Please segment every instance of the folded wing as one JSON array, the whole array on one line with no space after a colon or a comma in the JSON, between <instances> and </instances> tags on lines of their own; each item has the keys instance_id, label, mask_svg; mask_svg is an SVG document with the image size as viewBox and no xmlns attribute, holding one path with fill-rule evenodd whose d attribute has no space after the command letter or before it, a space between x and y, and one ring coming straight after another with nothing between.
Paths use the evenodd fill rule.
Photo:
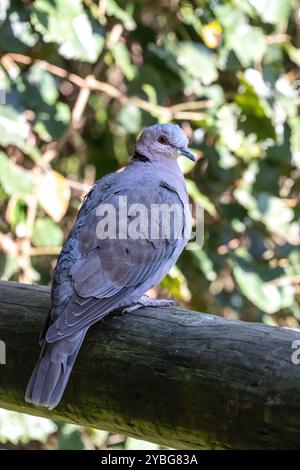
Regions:
<instances>
[{"instance_id":1,"label":"folded wing","mask_svg":"<svg viewBox=\"0 0 300 470\"><path fill-rule=\"evenodd\" d=\"M46 338L49 343L71 335L77 331L86 328L105 316L109 312L132 299L141 292L141 295L161 279L175 262L186 242L183 236L185 221L183 204L175 189L159 181L156 186L146 180L140 187L140 195L136 183L126 182L126 187L121 183L125 179L118 178L114 181L107 181L108 189L102 188L101 199L94 194L87 199L70 236L69 245L59 261L61 268L54 277L53 302L53 323L47 331ZM116 238L99 239L97 235L97 225L100 220L96 213L99 202L110 205L115 209L116 219ZM119 218L120 206L120 197L126 198L128 208L134 209L127 216L127 238L119 239L120 222ZM152 208L162 205L175 207L177 211L176 217L170 214L170 223L166 225L165 215L153 216ZM145 211L140 219L140 228L137 223L138 207L132 204L140 204L148 211L145 219ZM143 233L142 238L132 239L131 229L136 233Z\"/></svg>"}]
</instances>

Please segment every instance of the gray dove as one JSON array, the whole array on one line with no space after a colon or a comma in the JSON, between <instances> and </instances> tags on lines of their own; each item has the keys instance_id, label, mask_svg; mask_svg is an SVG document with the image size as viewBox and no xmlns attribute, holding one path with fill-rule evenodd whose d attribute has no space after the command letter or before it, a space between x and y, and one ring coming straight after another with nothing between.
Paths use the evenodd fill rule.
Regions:
<instances>
[{"instance_id":1,"label":"gray dove","mask_svg":"<svg viewBox=\"0 0 300 470\"><path fill-rule=\"evenodd\" d=\"M158 284L174 264L187 243L191 229L191 215L188 206L188 199L184 178L176 159L181 155L196 160L188 148L188 138L178 125L168 124L159 124L145 128L136 144L134 155L124 170L109 174L97 181L83 202L76 221L64 245L54 270L51 294L51 305L48 318L40 339L42 350L27 387L25 400L28 402L53 409L60 402L78 353L89 327L116 309L121 309L125 312L130 312L143 306L169 306L173 301L152 299L145 295L148 290ZM114 231L105 237L99 228L101 207L112 208L116 218L110 222L119 234L112 236ZM151 209L159 206L177 208L177 214L168 219L169 227L164 224L166 217L152 217ZM139 220L139 225L134 219L134 207L142 207L148 210ZM120 197L125 200L129 209L121 219ZM130 231L137 233L139 228L140 236L130 236Z\"/></svg>"}]
</instances>

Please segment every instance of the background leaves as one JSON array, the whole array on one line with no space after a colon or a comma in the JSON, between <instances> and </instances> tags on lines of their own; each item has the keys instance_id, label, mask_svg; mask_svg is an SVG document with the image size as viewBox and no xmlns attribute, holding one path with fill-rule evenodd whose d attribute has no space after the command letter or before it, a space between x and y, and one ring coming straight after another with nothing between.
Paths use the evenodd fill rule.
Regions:
<instances>
[{"instance_id":1,"label":"background leaves","mask_svg":"<svg viewBox=\"0 0 300 470\"><path fill-rule=\"evenodd\" d=\"M186 177L191 201L201 203L205 211L204 249L185 251L176 266L152 295L171 295L187 307L233 318L298 328L300 292L299 218L300 160L300 49L300 12L298 0L168 1L164 2L100 0L44 0L26 1L4 0L0 7L0 270L2 279L48 284L61 246L74 221L83 196L96 179L123 166L132 154L135 140L143 127L158 122L176 122L184 127L199 163L180 162ZM108 437L90 431L58 428L61 438L60 446L88 445L103 446ZM116 438L116 446L124 446L124 440ZM128 439L126 449L137 444Z\"/></svg>"}]
</instances>

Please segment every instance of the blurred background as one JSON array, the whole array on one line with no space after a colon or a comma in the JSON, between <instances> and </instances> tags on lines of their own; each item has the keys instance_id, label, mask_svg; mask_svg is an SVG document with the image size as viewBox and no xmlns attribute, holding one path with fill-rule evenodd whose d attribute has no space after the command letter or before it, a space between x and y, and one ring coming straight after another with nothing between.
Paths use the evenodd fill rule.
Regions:
<instances>
[{"instance_id":1,"label":"blurred background","mask_svg":"<svg viewBox=\"0 0 300 470\"><path fill-rule=\"evenodd\" d=\"M96 179L123 166L132 154L135 140L143 127L158 122L177 122L187 132L198 161L196 165L184 163L190 199L205 208L205 240L203 249L186 251L153 295L173 296L184 307L236 319L298 329L300 320L300 227L299 223L300 155L300 0L233 0L229 1L149 0L132 1L102 0L0 0L0 270L2 279L49 285L57 256L75 218L83 197ZM0 447L38 449L161 448L155 445L122 436L0 410Z\"/></svg>"}]
</instances>

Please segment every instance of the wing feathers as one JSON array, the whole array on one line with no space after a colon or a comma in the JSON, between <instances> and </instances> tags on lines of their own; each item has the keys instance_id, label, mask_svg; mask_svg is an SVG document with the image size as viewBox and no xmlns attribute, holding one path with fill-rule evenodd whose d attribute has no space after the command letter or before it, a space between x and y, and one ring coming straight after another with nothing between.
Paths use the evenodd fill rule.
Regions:
<instances>
[{"instance_id":1,"label":"wing feathers","mask_svg":"<svg viewBox=\"0 0 300 470\"><path fill-rule=\"evenodd\" d=\"M140 289L145 288L146 290L159 281L175 261L185 245L186 240L178 240L171 235L165 238L153 239L144 226L144 238L134 240L130 237L125 240L119 239L111 239L99 240L96 234L96 227L98 220L96 210L98 203L109 201L116 206L118 200L117 196L126 195L128 205L139 202L150 208L152 204L181 204L183 213L182 201L174 188L158 179L156 187L151 180L145 178L141 187L137 186L135 179L125 181L124 176L115 173L109 180L109 185L99 182L87 198L71 233L70 238L66 243L58 263L59 269L56 270L54 280L53 302L54 306L64 305L65 299L69 296L68 302L58 319L53 307L52 318L56 320L49 328L46 336L47 342L53 342L64 337L70 336L80 329L86 328L113 310L139 294ZM133 219L129 215L128 222ZM184 220L182 215L182 225Z\"/></svg>"}]
</instances>

